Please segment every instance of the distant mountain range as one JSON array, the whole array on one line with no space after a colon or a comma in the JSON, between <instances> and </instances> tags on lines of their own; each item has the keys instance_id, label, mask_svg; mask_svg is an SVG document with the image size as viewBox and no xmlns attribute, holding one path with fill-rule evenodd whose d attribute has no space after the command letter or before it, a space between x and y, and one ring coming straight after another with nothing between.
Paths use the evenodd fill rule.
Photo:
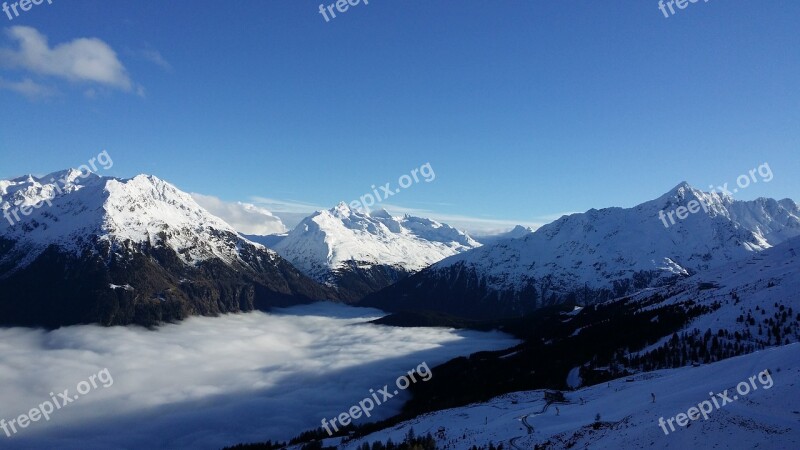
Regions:
<instances>
[{"instance_id":1,"label":"distant mountain range","mask_svg":"<svg viewBox=\"0 0 800 450\"><path fill-rule=\"evenodd\" d=\"M565 216L520 238L505 240L447 258L387 288L366 297L363 304L392 311L425 309L476 318L518 316L543 306L568 301L586 304L631 294L646 288L668 284L687 276L745 258L800 234L800 210L794 201L765 199L737 201L728 196L704 193L682 182L664 196L631 208L610 208ZM688 206L695 201L703 203L709 212L702 210L666 227L658 213Z\"/></svg>"},{"instance_id":2,"label":"distant mountain range","mask_svg":"<svg viewBox=\"0 0 800 450\"><path fill-rule=\"evenodd\" d=\"M506 234L482 239L485 246L463 232L433 220L412 216L394 217L383 209L368 214L352 210L344 203L308 216L286 235L245 236L197 204L190 195L155 177L143 175L124 180L67 170L42 177L30 176L0 181L0 208L6 218L0 226L0 324L57 326L76 323L153 325L197 314L207 315L323 300L343 301L395 311L434 311L469 318L515 317L548 305L569 302L588 304L671 284L683 278L741 260L800 235L800 209L792 199L737 201L725 195L704 193L683 183L659 198L628 209L610 208L565 216L535 231L520 226ZM703 210L664 226L663 213L691 207L694 202L702 202Z\"/></svg>"}]
</instances>

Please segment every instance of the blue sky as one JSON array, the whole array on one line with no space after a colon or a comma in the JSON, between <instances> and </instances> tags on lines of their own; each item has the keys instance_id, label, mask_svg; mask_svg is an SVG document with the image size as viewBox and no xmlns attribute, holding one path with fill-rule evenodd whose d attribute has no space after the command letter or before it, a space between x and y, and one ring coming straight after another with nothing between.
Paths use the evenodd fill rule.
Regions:
<instances>
[{"instance_id":1,"label":"blue sky","mask_svg":"<svg viewBox=\"0 0 800 450\"><path fill-rule=\"evenodd\" d=\"M800 3L793 1L702 0L666 19L654 0L630 0L611 2L510 0L505 2L401 1L370 0L327 22L318 11L319 3L302 0L238 1L51 1L11 19L0 14L0 179L79 166L105 148L115 163L106 174L127 178L143 172L168 180L184 190L215 196L225 201L259 202L270 209L298 212L352 200L429 162L436 172L435 181L417 183L386 201L392 211L418 211L474 229L546 222L562 213L612 206L631 206L657 197L684 180L699 188L735 181L738 176L768 161L775 178L742 190L735 198L774 197L800 199L800 88L800 35L797 31ZM80 67L69 62L83 51L100 58ZM21 42L40 43L46 37L46 46L21 50Z\"/></svg>"}]
</instances>

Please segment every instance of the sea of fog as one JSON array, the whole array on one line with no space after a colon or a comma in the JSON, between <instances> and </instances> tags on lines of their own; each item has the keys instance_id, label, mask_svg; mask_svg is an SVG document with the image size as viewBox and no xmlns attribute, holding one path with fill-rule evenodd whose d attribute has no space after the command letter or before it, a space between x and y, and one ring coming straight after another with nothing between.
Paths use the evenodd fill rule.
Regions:
<instances>
[{"instance_id":1,"label":"sea of fog","mask_svg":"<svg viewBox=\"0 0 800 450\"><path fill-rule=\"evenodd\" d=\"M378 390L424 362L431 368L452 358L482 350L497 350L517 344L509 335L438 328L396 328L366 323L383 315L382 311L325 303L261 312L215 317L196 317L152 330L134 327L71 326L52 331L17 328L0 328L0 419L8 422L48 401L69 389L69 397L87 392L49 415L8 436L0 428L0 448L218 448L235 443L288 439L303 431L320 426L321 418L333 418L368 396L370 389ZM402 394L373 409L373 418L382 419L397 413L406 397Z\"/></svg>"}]
</instances>

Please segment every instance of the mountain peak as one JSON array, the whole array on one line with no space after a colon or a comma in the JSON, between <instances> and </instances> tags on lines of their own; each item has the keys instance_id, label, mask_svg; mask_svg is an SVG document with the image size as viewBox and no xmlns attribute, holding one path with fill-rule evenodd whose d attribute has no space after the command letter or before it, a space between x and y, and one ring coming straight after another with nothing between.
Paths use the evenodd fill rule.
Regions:
<instances>
[{"instance_id":1,"label":"mountain peak","mask_svg":"<svg viewBox=\"0 0 800 450\"><path fill-rule=\"evenodd\" d=\"M683 188L690 189L694 188L688 182L684 180L679 183L678 184L674 189Z\"/></svg>"},{"instance_id":2,"label":"mountain peak","mask_svg":"<svg viewBox=\"0 0 800 450\"><path fill-rule=\"evenodd\" d=\"M533 228L521 225L517 225L512 229L505 232L477 237L476 238L482 245L493 245L503 240L520 238L528 235L534 232Z\"/></svg>"},{"instance_id":3,"label":"mountain peak","mask_svg":"<svg viewBox=\"0 0 800 450\"><path fill-rule=\"evenodd\" d=\"M281 255L307 274L319 281L330 282L329 278L338 271L387 266L408 273L420 270L444 258L481 245L462 232L429 219L408 216L396 218L384 209L375 210L368 214L352 210L343 202L330 210L316 213L306 218L279 243L273 248Z\"/></svg>"},{"instance_id":4,"label":"mountain peak","mask_svg":"<svg viewBox=\"0 0 800 450\"><path fill-rule=\"evenodd\" d=\"M341 200L336 206L327 211L331 213L331 214L337 217L342 218L351 216L355 211L351 209L347 203Z\"/></svg>"},{"instance_id":5,"label":"mountain peak","mask_svg":"<svg viewBox=\"0 0 800 450\"><path fill-rule=\"evenodd\" d=\"M692 186L688 182L683 181L667 192L658 198L652 201L644 203L644 205L653 204L659 209L665 209L674 208L680 206L687 206L688 203L695 200L718 212L724 207L723 203L732 201L732 197L714 192L710 193L705 192Z\"/></svg>"},{"instance_id":6,"label":"mountain peak","mask_svg":"<svg viewBox=\"0 0 800 450\"><path fill-rule=\"evenodd\" d=\"M526 233L534 231L532 228L520 225L516 225L513 229L508 232L508 233L516 235L519 234L526 234Z\"/></svg>"},{"instance_id":7,"label":"mountain peak","mask_svg":"<svg viewBox=\"0 0 800 450\"><path fill-rule=\"evenodd\" d=\"M61 183L62 185L71 184L81 184L85 180L96 180L104 178L91 171L85 172L79 169L73 168L68 168L68 169L56 171L40 177L34 177L36 182L41 184L56 183Z\"/></svg>"},{"instance_id":8,"label":"mountain peak","mask_svg":"<svg viewBox=\"0 0 800 450\"><path fill-rule=\"evenodd\" d=\"M376 218L381 218L390 219L394 217L386 210L387 209L382 208L369 212L369 216Z\"/></svg>"},{"instance_id":9,"label":"mountain peak","mask_svg":"<svg viewBox=\"0 0 800 450\"><path fill-rule=\"evenodd\" d=\"M668 191L663 197L678 198L685 198L689 194L693 194L701 192L696 189L687 182L686 181L682 181L673 188Z\"/></svg>"}]
</instances>

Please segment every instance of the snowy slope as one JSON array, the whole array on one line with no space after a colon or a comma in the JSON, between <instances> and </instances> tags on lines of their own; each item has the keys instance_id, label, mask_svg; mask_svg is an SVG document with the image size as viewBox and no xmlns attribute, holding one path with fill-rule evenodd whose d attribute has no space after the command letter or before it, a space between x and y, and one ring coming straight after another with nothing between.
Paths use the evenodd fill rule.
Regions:
<instances>
[{"instance_id":1,"label":"snowy slope","mask_svg":"<svg viewBox=\"0 0 800 450\"><path fill-rule=\"evenodd\" d=\"M338 439L329 439L326 444L338 444L340 449L355 449L364 442L385 441L390 438L395 442L401 441L412 427L417 435L432 434L443 448L466 449L473 445L501 444L510 449L530 449L538 444L550 449L582 448L605 449L673 448L768 449L785 449L800 448L800 344L791 344L703 366L658 371L613 381L567 393L568 404L546 404L543 391L520 392L497 397L485 403L430 413L348 443L339 444ZM708 399L710 393L725 393L731 398L736 394L738 399L708 413L708 420L694 420L688 426L671 431L667 425L668 435L659 427L659 418L669 419ZM735 391L738 384L768 369L771 375L753 380L757 388L740 397ZM601 425L593 429L596 414L601 416ZM655 394L656 402L652 404L651 393Z\"/></svg>"},{"instance_id":2,"label":"snowy slope","mask_svg":"<svg viewBox=\"0 0 800 450\"><path fill-rule=\"evenodd\" d=\"M305 273L318 281L336 284L332 276L337 271L346 270L354 266L360 269L369 269L375 266L389 266L408 273L415 272L447 257L481 245L464 233L447 225L429 219L410 216L394 217L384 210L377 210L369 214L350 209L344 202L329 210L318 211L304 220L273 248Z\"/></svg>"},{"instance_id":3,"label":"snowy slope","mask_svg":"<svg viewBox=\"0 0 800 450\"><path fill-rule=\"evenodd\" d=\"M730 196L704 193L683 183L659 198L628 209L610 208L565 216L518 239L502 241L450 257L417 274L366 299L369 305L384 308L417 307L416 303L403 305L410 299L424 306L442 302L440 309L455 314L457 299L469 298L473 304L503 301L508 311L527 311L539 304L553 302L576 293L578 301L597 301L632 293L644 288L666 284L680 278L746 258L800 234L800 207L791 200L760 199L752 201L734 201ZM690 205L693 200L708 205L708 211L701 210L665 227L659 212L669 213L679 207ZM488 306L476 310L475 314L486 314Z\"/></svg>"},{"instance_id":4,"label":"snowy slope","mask_svg":"<svg viewBox=\"0 0 800 450\"><path fill-rule=\"evenodd\" d=\"M743 336L741 340L758 343L766 346L800 341L800 336L794 326L800 319L800 241L799 236L750 257L684 279L674 285L641 292L631 298L636 301L646 302L646 309L653 309L665 305L682 303L691 301L695 304L714 307L712 311L693 320L684 328L688 331L695 329L705 332L710 329L714 335L719 330L725 330L731 333L738 332ZM792 331L783 335L778 343L766 330L769 320L777 320L782 331L788 328ZM664 299L655 303L647 301L657 295ZM785 310L787 318L782 321ZM754 320L741 320L750 317ZM759 326L763 331L759 335ZM659 343L649 349L658 347Z\"/></svg>"}]
</instances>

